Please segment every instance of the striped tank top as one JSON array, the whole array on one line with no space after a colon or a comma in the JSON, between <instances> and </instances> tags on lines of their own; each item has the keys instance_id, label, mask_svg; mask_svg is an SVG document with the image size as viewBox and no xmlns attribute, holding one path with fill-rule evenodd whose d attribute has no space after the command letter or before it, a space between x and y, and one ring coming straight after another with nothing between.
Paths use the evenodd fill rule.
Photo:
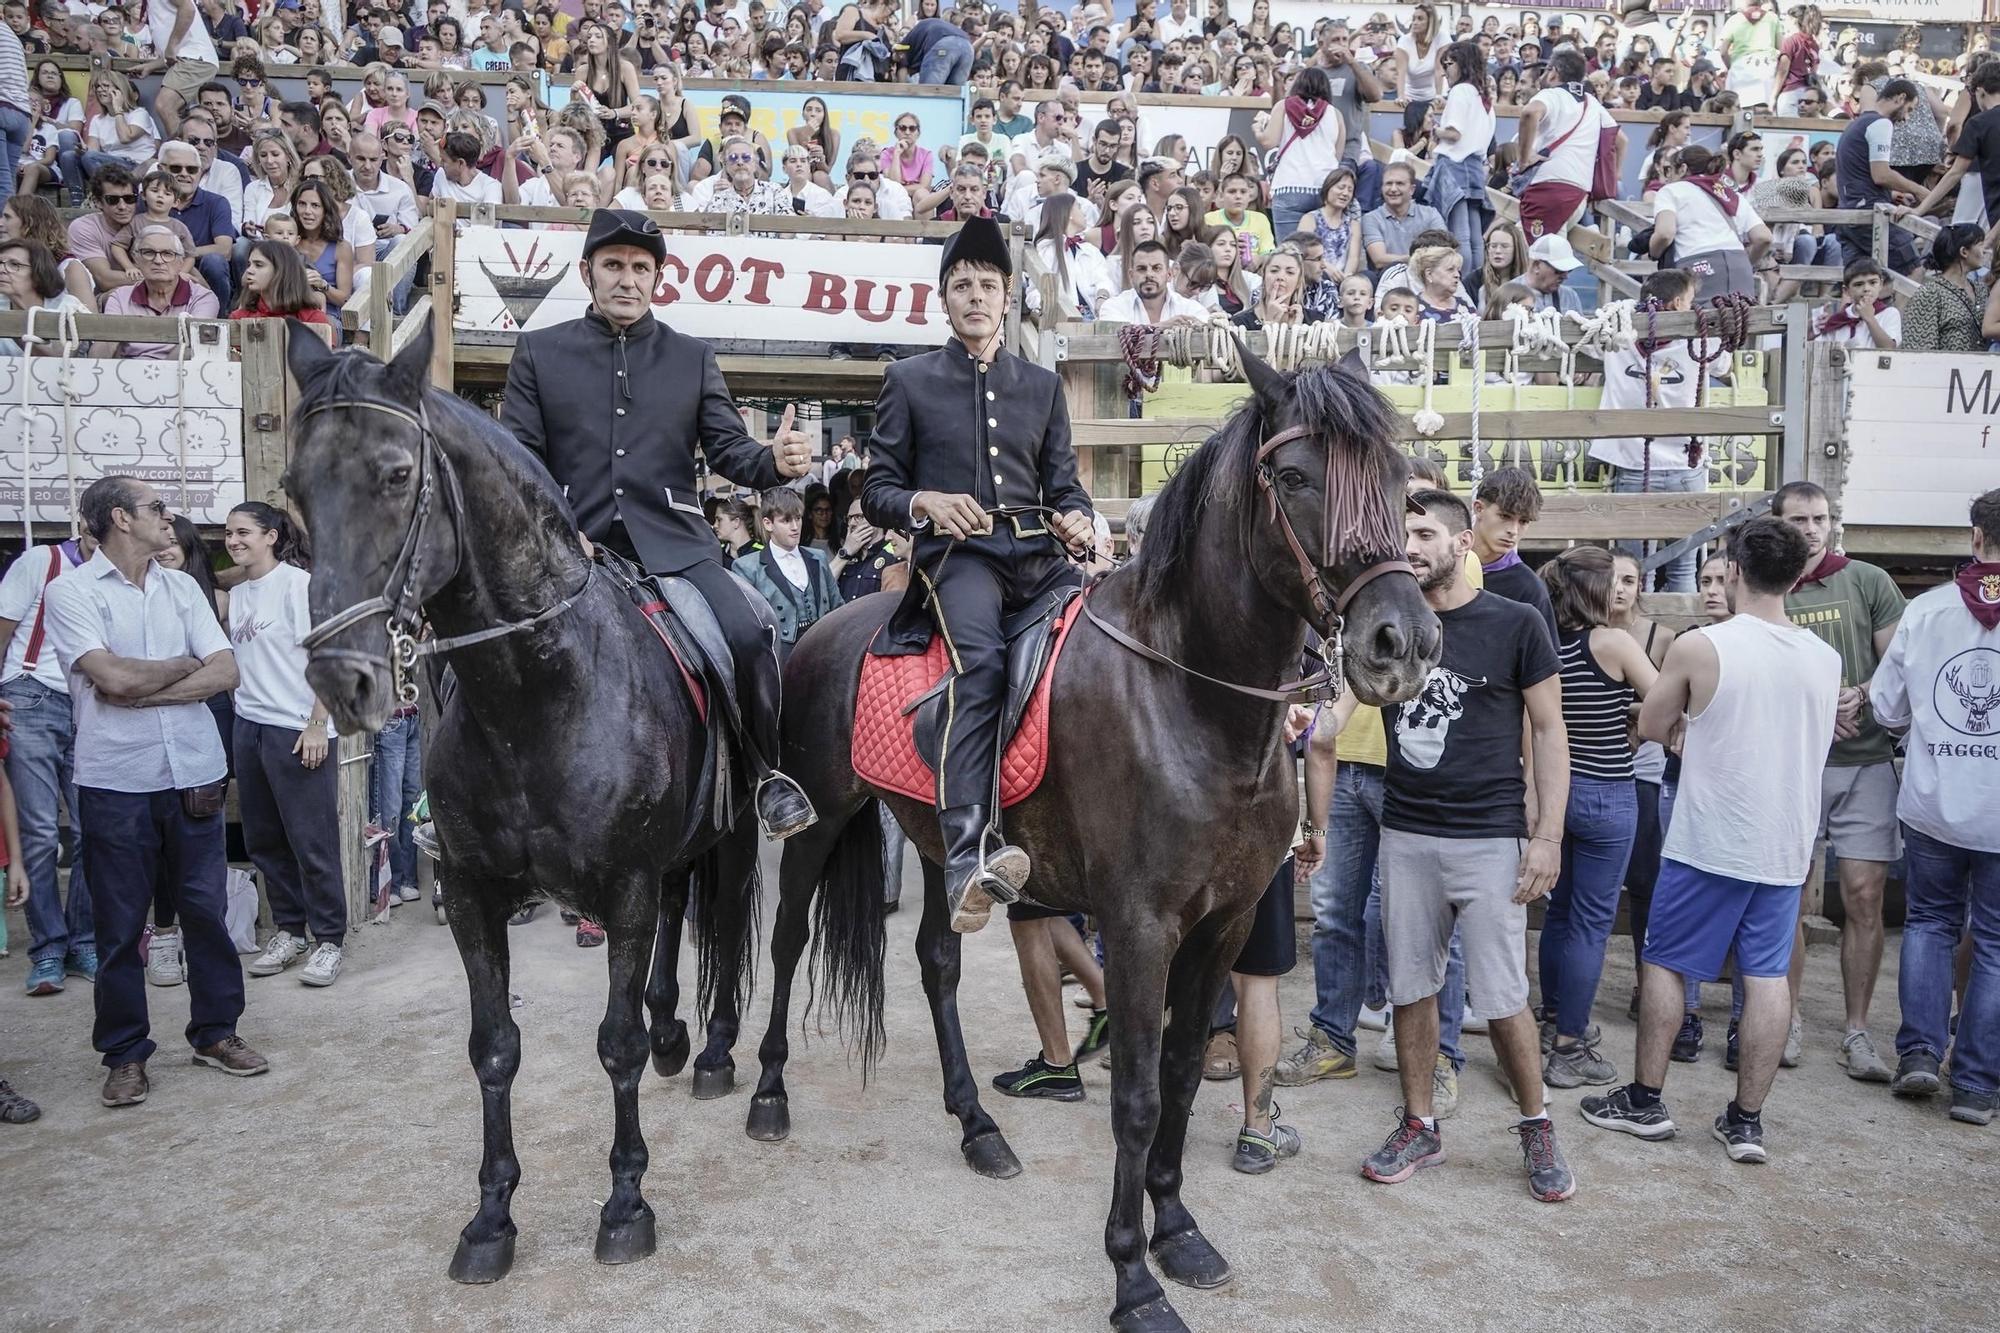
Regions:
<instances>
[{"instance_id":1,"label":"striped tank top","mask_svg":"<svg viewBox=\"0 0 2000 1333\"><path fill-rule=\"evenodd\" d=\"M1628 742L1628 718L1634 692L1630 684L1612 680L1602 670L1589 650L1590 630L1563 633L1558 641L1563 717L1567 732L1572 775L1607 781L1631 781L1634 777L1633 755Z\"/></svg>"}]
</instances>

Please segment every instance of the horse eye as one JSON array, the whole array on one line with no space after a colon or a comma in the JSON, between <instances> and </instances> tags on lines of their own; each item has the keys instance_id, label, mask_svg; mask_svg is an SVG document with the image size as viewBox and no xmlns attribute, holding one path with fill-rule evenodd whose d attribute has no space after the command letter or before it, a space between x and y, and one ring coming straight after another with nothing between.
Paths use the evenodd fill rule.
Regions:
<instances>
[{"instance_id":1,"label":"horse eye","mask_svg":"<svg viewBox=\"0 0 2000 1333\"><path fill-rule=\"evenodd\" d=\"M1295 468L1285 468L1279 472L1279 481L1287 490L1296 490L1304 488L1307 484L1307 479L1304 474Z\"/></svg>"},{"instance_id":2,"label":"horse eye","mask_svg":"<svg viewBox=\"0 0 2000 1333\"><path fill-rule=\"evenodd\" d=\"M400 489L407 484L412 474L412 468L407 463L389 468L385 475L384 481L388 487L394 489Z\"/></svg>"}]
</instances>

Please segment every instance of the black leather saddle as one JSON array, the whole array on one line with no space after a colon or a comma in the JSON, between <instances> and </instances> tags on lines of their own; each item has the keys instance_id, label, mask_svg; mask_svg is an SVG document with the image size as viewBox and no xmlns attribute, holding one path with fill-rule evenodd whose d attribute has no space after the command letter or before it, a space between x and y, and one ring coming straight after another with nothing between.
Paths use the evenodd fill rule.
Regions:
<instances>
[{"instance_id":1,"label":"black leather saddle","mask_svg":"<svg viewBox=\"0 0 2000 1333\"><path fill-rule=\"evenodd\" d=\"M999 750L1003 753L1018 729L1054 648L1056 626L1071 600L1081 595L1081 589L1068 586L1056 589L1006 617L1001 625L1006 648L1007 689L998 740ZM934 772L938 769L944 734L946 692L955 675L950 670L937 684L902 709L904 715L915 714L913 739L919 755Z\"/></svg>"}]
</instances>

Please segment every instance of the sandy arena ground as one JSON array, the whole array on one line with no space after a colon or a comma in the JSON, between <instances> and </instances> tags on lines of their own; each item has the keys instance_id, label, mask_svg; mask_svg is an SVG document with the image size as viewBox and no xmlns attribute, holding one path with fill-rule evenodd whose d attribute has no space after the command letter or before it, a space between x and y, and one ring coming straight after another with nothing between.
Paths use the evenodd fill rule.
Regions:
<instances>
[{"instance_id":1,"label":"sandy arena ground","mask_svg":"<svg viewBox=\"0 0 2000 1333\"><path fill-rule=\"evenodd\" d=\"M603 953L578 951L551 910L513 936L525 1060L516 1088L518 1260L500 1285L465 1289L445 1280L446 1260L475 1202L480 1112L465 1052L466 990L450 935L414 904L359 934L337 988L312 992L290 975L251 981L242 1034L273 1059L270 1075L244 1082L190 1066L182 1039L187 990L151 991L157 1040L149 1103L115 1113L99 1107L87 985L41 1001L22 997L26 927L11 913L14 955L0 965L0 1073L43 1104L39 1123L0 1130L0 1329L984 1330L1104 1328L1113 1288L1101 1241L1111 1162L1107 1073L1090 1064L1084 1104L986 1100L1027 1168L1010 1183L978 1179L960 1161L957 1126L942 1113L934 1046L911 951L914 911L890 918L890 1051L867 1089L831 1037L795 1047L789 1076L795 1132L780 1146L750 1142L742 1130L767 1003L763 985L738 1048L739 1088L727 1101L695 1103L687 1079L648 1079L642 1096L662 1248L652 1260L612 1270L590 1259L611 1131L608 1086L593 1052L603 1001ZM1304 1156L1259 1179L1229 1170L1239 1087L1205 1083L1193 1114L1186 1199L1237 1273L1225 1289L1169 1294L1194 1329L1993 1329L2000 1291L2000 1132L1949 1123L1942 1099L1910 1105L1848 1079L1834 1057L1840 1013L1837 952L1819 946L1807 967L1807 1060L1782 1076L1767 1112L1768 1167L1733 1166L1706 1128L1731 1091L1720 1061L1727 991L1708 991L1710 1047L1699 1066L1674 1066L1668 1096L1683 1136L1655 1145L1592 1129L1575 1115L1578 1092L1557 1093L1552 1108L1581 1192L1558 1207L1529 1200L1490 1046L1472 1036L1460 1112L1445 1124L1449 1163L1394 1188L1362 1181L1356 1166L1393 1125L1395 1078L1365 1065L1358 1078L1283 1093L1283 1112L1305 1137ZM961 1004L982 1083L1035 1046L1004 927L970 941ZM1616 940L1598 1006L1612 1060L1630 1066L1630 948ZM1309 954L1282 989L1288 1027L1311 1006ZM1875 1011L1881 1024L1895 1014L1894 934Z\"/></svg>"}]
</instances>

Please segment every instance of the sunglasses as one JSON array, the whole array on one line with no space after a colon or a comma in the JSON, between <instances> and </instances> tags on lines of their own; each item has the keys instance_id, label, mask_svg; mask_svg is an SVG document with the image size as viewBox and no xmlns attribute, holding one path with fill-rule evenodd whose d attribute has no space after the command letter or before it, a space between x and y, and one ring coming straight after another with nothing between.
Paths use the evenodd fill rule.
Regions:
<instances>
[{"instance_id":1,"label":"sunglasses","mask_svg":"<svg viewBox=\"0 0 2000 1333\"><path fill-rule=\"evenodd\" d=\"M860 181L871 181L880 179L881 175L880 171L874 172L864 172L856 171L849 173L849 179Z\"/></svg>"},{"instance_id":2,"label":"sunglasses","mask_svg":"<svg viewBox=\"0 0 2000 1333\"><path fill-rule=\"evenodd\" d=\"M163 500L156 499L155 501L140 505L133 509L126 510L126 512L135 514L149 512L160 518L168 517L169 509Z\"/></svg>"},{"instance_id":3,"label":"sunglasses","mask_svg":"<svg viewBox=\"0 0 2000 1333\"><path fill-rule=\"evenodd\" d=\"M754 154L744 154L732 153L725 156L725 162L729 164L747 164L755 162L756 158Z\"/></svg>"},{"instance_id":4,"label":"sunglasses","mask_svg":"<svg viewBox=\"0 0 2000 1333\"><path fill-rule=\"evenodd\" d=\"M107 207L130 206L136 205L137 199L136 194L122 194L120 195L106 195L100 196L101 203Z\"/></svg>"},{"instance_id":5,"label":"sunglasses","mask_svg":"<svg viewBox=\"0 0 2000 1333\"><path fill-rule=\"evenodd\" d=\"M200 165L176 164L165 165L162 169L171 174L199 174L201 170Z\"/></svg>"},{"instance_id":6,"label":"sunglasses","mask_svg":"<svg viewBox=\"0 0 2000 1333\"><path fill-rule=\"evenodd\" d=\"M896 125L895 128L897 132L917 132L920 127L916 124L905 123Z\"/></svg>"}]
</instances>

